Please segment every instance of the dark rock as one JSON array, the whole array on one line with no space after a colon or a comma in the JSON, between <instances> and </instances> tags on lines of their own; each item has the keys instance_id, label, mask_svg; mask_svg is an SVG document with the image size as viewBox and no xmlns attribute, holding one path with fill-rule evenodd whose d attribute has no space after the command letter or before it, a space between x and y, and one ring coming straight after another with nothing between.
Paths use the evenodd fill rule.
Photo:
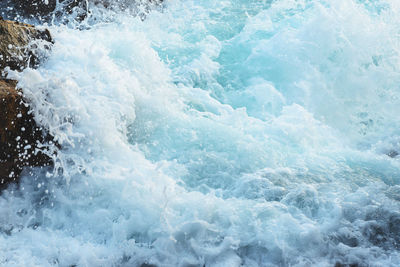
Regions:
<instances>
[{"instance_id":1,"label":"dark rock","mask_svg":"<svg viewBox=\"0 0 400 267\"><path fill-rule=\"evenodd\" d=\"M25 102L22 92L16 87L17 82L0 77L0 181L0 190L5 188L11 182L18 182L19 175L25 166L47 166L51 164L50 158L42 152L40 145L50 141L51 139L44 130L38 127L33 117L29 111L29 105ZM0 19L0 72L4 72L4 68L8 67L13 70L20 70L28 66L35 67L41 59L37 47L37 40L51 42L51 37L48 30L40 31L30 25L15 22L7 21ZM51 47L48 43L47 48Z\"/></svg>"},{"instance_id":2,"label":"dark rock","mask_svg":"<svg viewBox=\"0 0 400 267\"><path fill-rule=\"evenodd\" d=\"M14 6L16 13L26 18L31 18L43 21L48 21L55 18L64 22L69 21L62 18L67 14L69 15L74 14L69 19L74 18L78 21L84 20L90 12L89 9L89 4L99 6L110 9L122 10L129 9L131 6L134 10L134 6L144 5L145 13L137 12L140 17L145 17L145 14L155 6L160 6L163 0L149 0L145 1L133 0L5 0L10 2L10 4Z\"/></svg>"},{"instance_id":3,"label":"dark rock","mask_svg":"<svg viewBox=\"0 0 400 267\"><path fill-rule=\"evenodd\" d=\"M85 0L25 0L13 0L14 8L19 11L22 15L35 18L45 18L51 15L57 8L61 11L69 14L73 12L74 8L79 7L85 10L87 9L87 1Z\"/></svg>"},{"instance_id":4,"label":"dark rock","mask_svg":"<svg viewBox=\"0 0 400 267\"><path fill-rule=\"evenodd\" d=\"M16 82L11 80L2 79L0 82L0 112L1 116L0 121L0 189L4 188L11 182L18 182L18 177L21 171L24 166L47 166L51 164L51 159L40 151L40 144L49 140L44 131L37 126L33 117L29 112L29 106L24 100L21 92L16 89Z\"/></svg>"},{"instance_id":5,"label":"dark rock","mask_svg":"<svg viewBox=\"0 0 400 267\"><path fill-rule=\"evenodd\" d=\"M55 10L56 6L56 0L14 0L14 8L15 8L25 15L41 16L45 16L47 15L51 12Z\"/></svg>"}]
</instances>

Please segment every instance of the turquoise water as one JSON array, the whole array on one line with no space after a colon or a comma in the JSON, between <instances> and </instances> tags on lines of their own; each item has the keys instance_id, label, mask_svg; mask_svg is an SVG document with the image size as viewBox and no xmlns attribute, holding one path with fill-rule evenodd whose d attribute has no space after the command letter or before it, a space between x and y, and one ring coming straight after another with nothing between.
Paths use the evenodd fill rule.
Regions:
<instances>
[{"instance_id":1,"label":"turquoise water","mask_svg":"<svg viewBox=\"0 0 400 267\"><path fill-rule=\"evenodd\" d=\"M337 263L364 266L400 266L400 160L400 119L400 53L400 5L393 0L363 1L346 0L334 1L258 1L170 0L148 14L144 22L127 10L108 10L92 6L92 15L80 25L49 24L55 43L47 61L38 69L9 74L18 80L29 100L37 122L48 128L62 146L54 157L56 170L27 170L20 188L9 188L0 199L0 266L141 266L145 263L158 266L333 266Z\"/></svg>"}]
</instances>

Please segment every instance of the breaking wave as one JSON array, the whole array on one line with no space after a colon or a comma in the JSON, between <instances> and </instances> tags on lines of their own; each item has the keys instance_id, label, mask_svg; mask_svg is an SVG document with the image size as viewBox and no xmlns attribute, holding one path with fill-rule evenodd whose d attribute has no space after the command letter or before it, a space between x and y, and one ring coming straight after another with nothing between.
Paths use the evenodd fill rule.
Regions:
<instances>
[{"instance_id":1,"label":"breaking wave","mask_svg":"<svg viewBox=\"0 0 400 267\"><path fill-rule=\"evenodd\" d=\"M61 146L50 145L50 150L56 151L54 169L26 169L20 187L9 187L0 197L0 265L7 266L348 266L400 266L400 260L400 105L400 4L394 0L362 1L288 0L270 1L248 0L169 0L153 9L139 5L107 9L89 2L91 12L83 22L49 23L55 43L47 61L39 68L10 73L23 89L38 123L47 128Z\"/></svg>"}]
</instances>

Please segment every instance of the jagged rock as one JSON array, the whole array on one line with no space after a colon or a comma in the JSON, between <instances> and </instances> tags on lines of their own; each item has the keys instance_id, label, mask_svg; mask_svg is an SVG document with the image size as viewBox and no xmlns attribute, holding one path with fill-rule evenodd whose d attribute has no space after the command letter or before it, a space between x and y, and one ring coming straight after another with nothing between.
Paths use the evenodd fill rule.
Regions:
<instances>
[{"instance_id":1,"label":"jagged rock","mask_svg":"<svg viewBox=\"0 0 400 267\"><path fill-rule=\"evenodd\" d=\"M37 126L33 117L29 112L29 106L24 100L22 92L16 88L16 81L6 79L0 75L0 190L4 188L11 182L18 182L19 175L24 166L46 166L52 163L50 158L40 151L41 144L51 140L44 130ZM38 40L43 40L51 43L51 37L48 30L40 31L30 25L15 22L7 21L0 19L0 72L4 72L4 68L9 67L13 70L20 70L28 66L34 67L39 63L40 57L37 51L37 44L31 41ZM49 48L49 43L47 43L47 48Z\"/></svg>"},{"instance_id":2,"label":"jagged rock","mask_svg":"<svg viewBox=\"0 0 400 267\"><path fill-rule=\"evenodd\" d=\"M21 70L27 66L34 67L39 63L40 55L36 52L37 44L30 42L33 40L43 40L49 43L52 42L51 36L49 30L39 30L32 26L27 24L3 20L0 16L0 70L3 70L7 66L14 70Z\"/></svg>"}]
</instances>

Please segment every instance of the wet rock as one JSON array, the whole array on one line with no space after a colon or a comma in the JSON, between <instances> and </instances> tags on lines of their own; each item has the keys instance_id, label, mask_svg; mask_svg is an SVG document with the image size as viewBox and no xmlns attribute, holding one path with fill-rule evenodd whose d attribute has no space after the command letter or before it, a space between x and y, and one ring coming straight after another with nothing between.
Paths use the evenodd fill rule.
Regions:
<instances>
[{"instance_id":1,"label":"wet rock","mask_svg":"<svg viewBox=\"0 0 400 267\"><path fill-rule=\"evenodd\" d=\"M52 40L49 30L39 30L32 26L27 24L3 20L0 16L0 70L4 70L4 68L8 67L12 70L22 70L28 66L33 67L37 66L41 56L37 49L39 44L38 42L30 42L33 40L45 41L42 44L48 48L52 41Z\"/></svg>"},{"instance_id":2,"label":"wet rock","mask_svg":"<svg viewBox=\"0 0 400 267\"><path fill-rule=\"evenodd\" d=\"M29 112L29 106L24 100L21 92L17 90L15 81L4 79L0 81L0 112L1 116L0 121L0 189L4 188L11 182L17 182L19 174L24 166L47 166L51 164L51 159L40 151L41 144L48 141L47 135L42 129L37 126L33 117Z\"/></svg>"},{"instance_id":3,"label":"wet rock","mask_svg":"<svg viewBox=\"0 0 400 267\"><path fill-rule=\"evenodd\" d=\"M89 6L101 6L105 8L111 9L124 10L132 7L141 5L145 9L145 13L149 11L152 7L161 5L164 0L149 0L145 1L139 0L4 0L9 2L14 8L17 14L21 15L26 18L31 18L43 21L48 21L53 18L61 19L63 23L63 18L66 14L70 15L78 21L84 20L88 15L90 13ZM145 14L137 11L137 15L141 16L145 16Z\"/></svg>"},{"instance_id":4,"label":"wet rock","mask_svg":"<svg viewBox=\"0 0 400 267\"><path fill-rule=\"evenodd\" d=\"M69 14L73 12L75 7L80 7L87 10L87 1L85 0L25 0L12 0L14 7L20 14L26 17L31 17L39 19L44 19L50 16L57 9L60 11L64 11Z\"/></svg>"},{"instance_id":5,"label":"wet rock","mask_svg":"<svg viewBox=\"0 0 400 267\"><path fill-rule=\"evenodd\" d=\"M16 87L17 82L3 78L5 73L4 69L8 67L13 70L21 70L27 66L34 67L38 64L41 59L40 53L38 48L39 42L44 41L49 49L51 42L51 38L50 33L46 30L40 31L30 25L15 22L7 21L0 19L0 72L2 72L3 76L0 76L0 177L0 190L5 188L11 182L18 182L19 175L24 166L46 166L51 164L50 158L40 151L43 143L49 142L52 139L46 134L44 130L37 126L33 117L29 112L29 105L25 102L22 92Z\"/></svg>"},{"instance_id":6,"label":"wet rock","mask_svg":"<svg viewBox=\"0 0 400 267\"><path fill-rule=\"evenodd\" d=\"M398 156L399 154L400 153L394 150L390 150L387 154L389 157L394 158Z\"/></svg>"},{"instance_id":7,"label":"wet rock","mask_svg":"<svg viewBox=\"0 0 400 267\"><path fill-rule=\"evenodd\" d=\"M54 0L14 0L14 7L18 10L25 15L42 16L48 15L51 12L56 8L56 1Z\"/></svg>"}]
</instances>

